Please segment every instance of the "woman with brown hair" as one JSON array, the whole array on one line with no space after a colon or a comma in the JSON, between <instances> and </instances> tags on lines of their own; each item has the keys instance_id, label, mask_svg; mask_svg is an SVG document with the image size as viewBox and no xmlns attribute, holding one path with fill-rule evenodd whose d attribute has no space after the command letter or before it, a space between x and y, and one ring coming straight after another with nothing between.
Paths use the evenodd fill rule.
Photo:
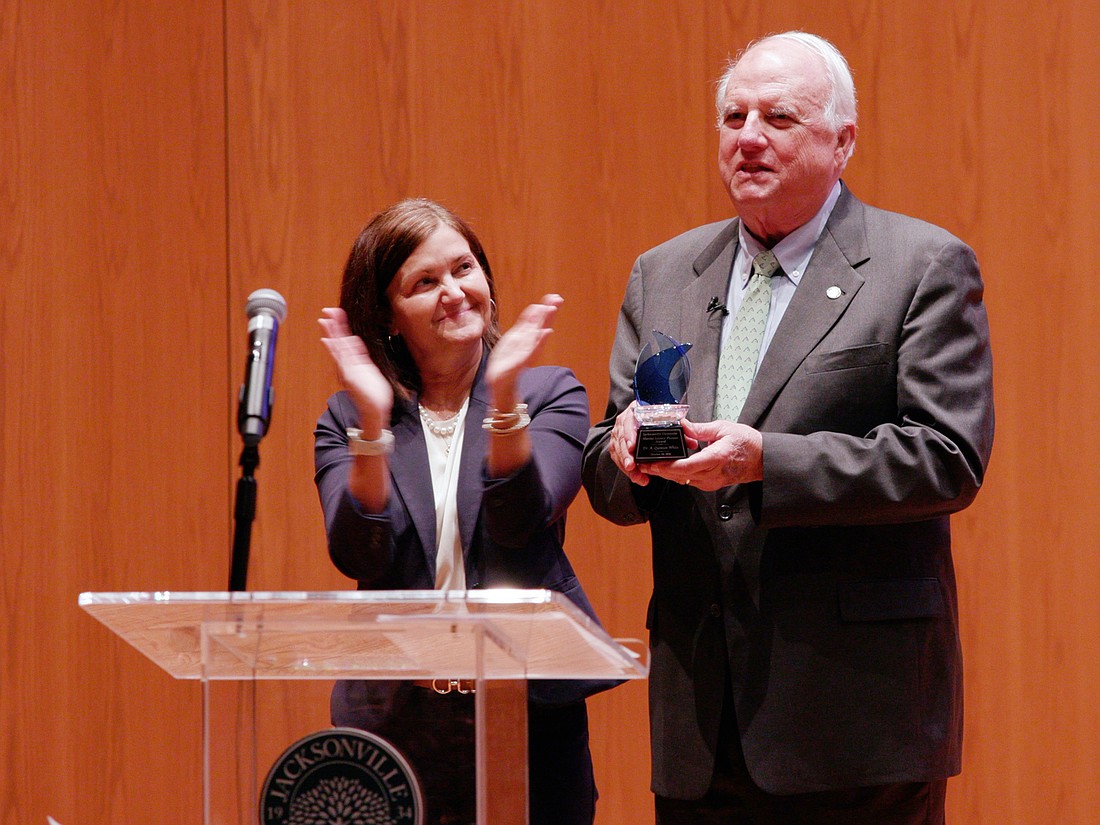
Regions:
<instances>
[{"instance_id":1,"label":"woman with brown hair","mask_svg":"<svg viewBox=\"0 0 1100 825\"><path fill-rule=\"evenodd\" d=\"M550 322L563 299L549 294L526 308L509 331L499 334L493 275L477 235L462 219L430 200L414 199L398 203L371 219L354 244L344 274L339 308L326 308L319 323L346 390L332 396L316 430L316 475L333 563L363 589L470 589L496 587L545 588L562 592L592 618L596 616L563 550L566 510L580 488L580 456L590 423L586 391L565 367L529 367L551 329ZM473 697L456 691L442 694L412 682L343 681L336 686L332 700L333 723L371 730L393 742L408 758L424 786L429 823L475 822ZM530 822L548 825L591 825L596 797L589 747L585 697L610 686L611 682L533 681L529 683Z\"/></svg>"}]
</instances>

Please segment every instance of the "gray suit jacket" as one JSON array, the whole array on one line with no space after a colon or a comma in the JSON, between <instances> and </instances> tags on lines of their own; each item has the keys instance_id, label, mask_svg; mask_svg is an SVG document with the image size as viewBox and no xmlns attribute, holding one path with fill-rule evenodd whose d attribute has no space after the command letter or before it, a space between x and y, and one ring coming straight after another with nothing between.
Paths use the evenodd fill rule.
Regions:
<instances>
[{"instance_id":1,"label":"gray suit jacket","mask_svg":"<svg viewBox=\"0 0 1100 825\"><path fill-rule=\"evenodd\" d=\"M982 283L973 251L941 228L861 204L845 187L771 345L739 419L763 432L764 481L709 493L657 480L643 489L630 484L609 459L606 442L616 415L631 402L633 365L646 335L655 329L692 344L691 419L712 419L722 318L706 309L712 297L725 297L738 238L737 220L696 228L642 255L633 269L623 301L610 368L611 388L606 418L591 430L584 455L583 480L595 510L618 524L650 523L655 583L647 621L652 652L650 688L653 788L659 795L691 799L705 793L713 767L728 677L747 766L760 788L779 794L941 778L959 772L962 722L961 664L948 516L971 503L983 479L993 438L992 369Z\"/></svg>"}]
</instances>

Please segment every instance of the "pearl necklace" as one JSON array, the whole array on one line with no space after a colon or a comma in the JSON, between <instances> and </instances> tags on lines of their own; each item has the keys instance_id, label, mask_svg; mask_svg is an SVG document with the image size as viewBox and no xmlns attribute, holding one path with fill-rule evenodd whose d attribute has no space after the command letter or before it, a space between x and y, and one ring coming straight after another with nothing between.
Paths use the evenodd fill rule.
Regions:
<instances>
[{"instance_id":1,"label":"pearl necklace","mask_svg":"<svg viewBox=\"0 0 1100 825\"><path fill-rule=\"evenodd\" d=\"M440 437L449 439L454 434L459 416L461 411L446 419L438 421L432 418L424 406L418 404L419 412L421 419L427 428L434 434Z\"/></svg>"}]
</instances>

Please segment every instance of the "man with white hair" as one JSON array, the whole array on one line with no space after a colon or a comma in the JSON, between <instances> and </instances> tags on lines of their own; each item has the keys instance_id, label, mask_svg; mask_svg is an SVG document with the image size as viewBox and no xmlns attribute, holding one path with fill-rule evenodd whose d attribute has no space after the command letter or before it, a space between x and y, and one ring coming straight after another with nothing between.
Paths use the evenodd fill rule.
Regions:
<instances>
[{"instance_id":1,"label":"man with white hair","mask_svg":"<svg viewBox=\"0 0 1100 825\"><path fill-rule=\"evenodd\" d=\"M584 458L584 483L596 512L617 523L651 525L654 587L647 618L651 646L650 711L654 790L658 825L722 823L930 824L943 822L946 779L960 770L962 694L956 591L948 517L970 504L982 484L993 441L992 368L982 282L972 249L939 227L865 205L840 181L858 132L855 92L847 62L827 40L800 31L754 41L729 67L718 86L719 170L739 217L694 229L643 254L634 265L621 309L610 367L611 385L606 418L590 431ZM637 462L633 373L638 354L654 329L692 345L686 459Z\"/></svg>"}]
</instances>

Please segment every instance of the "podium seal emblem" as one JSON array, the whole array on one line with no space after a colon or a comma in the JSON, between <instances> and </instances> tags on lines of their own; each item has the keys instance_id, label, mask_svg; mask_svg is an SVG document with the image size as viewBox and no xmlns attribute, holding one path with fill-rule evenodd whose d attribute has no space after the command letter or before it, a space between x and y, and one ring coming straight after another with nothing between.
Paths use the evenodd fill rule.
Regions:
<instances>
[{"instance_id":1,"label":"podium seal emblem","mask_svg":"<svg viewBox=\"0 0 1100 825\"><path fill-rule=\"evenodd\" d=\"M415 774L402 754L390 743L375 734L352 728L334 728L307 735L286 749L269 771L260 794L260 825L418 825L423 823L423 799Z\"/></svg>"}]
</instances>

